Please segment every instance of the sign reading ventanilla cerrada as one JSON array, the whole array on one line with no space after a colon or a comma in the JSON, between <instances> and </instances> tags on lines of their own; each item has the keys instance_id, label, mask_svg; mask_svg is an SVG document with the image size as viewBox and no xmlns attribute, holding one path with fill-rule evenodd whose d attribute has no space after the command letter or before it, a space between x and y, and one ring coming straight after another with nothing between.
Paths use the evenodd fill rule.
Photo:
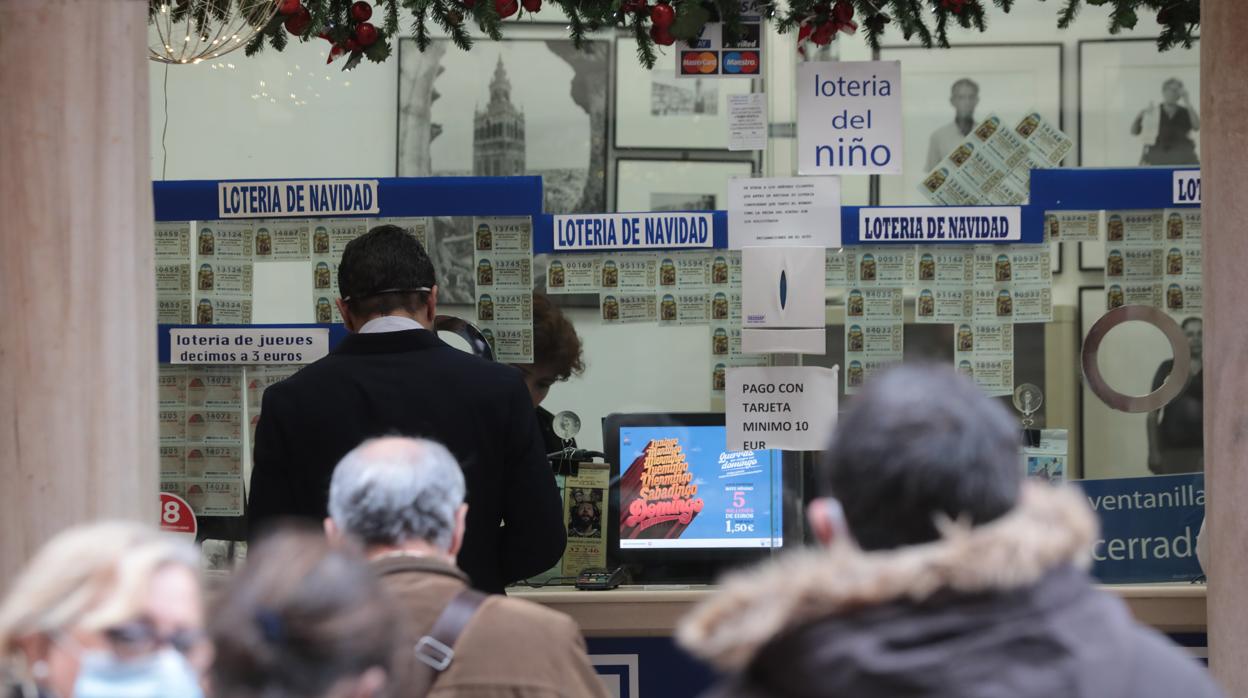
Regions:
<instances>
[{"instance_id":1,"label":"sign reading ventanilla cerrada","mask_svg":"<svg viewBox=\"0 0 1248 698\"><path fill-rule=\"evenodd\" d=\"M347 215L354 214L379 214L378 180L293 180L289 181L254 181L234 182L224 181L218 183L219 217L223 219L234 218Z\"/></svg>"},{"instance_id":2,"label":"sign reading ventanilla cerrada","mask_svg":"<svg viewBox=\"0 0 1248 698\"><path fill-rule=\"evenodd\" d=\"M797 80L799 175L842 174L902 174L901 73L899 61L876 61L872 62L813 62L799 64Z\"/></svg>"}]
</instances>

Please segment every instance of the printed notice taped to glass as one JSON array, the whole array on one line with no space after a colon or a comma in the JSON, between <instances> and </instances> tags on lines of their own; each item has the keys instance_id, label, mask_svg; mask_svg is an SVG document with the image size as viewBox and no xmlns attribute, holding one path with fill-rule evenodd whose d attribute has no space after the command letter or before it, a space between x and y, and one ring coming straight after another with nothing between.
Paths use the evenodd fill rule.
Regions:
<instances>
[{"instance_id":1,"label":"printed notice taped to glass","mask_svg":"<svg viewBox=\"0 0 1248 698\"><path fill-rule=\"evenodd\" d=\"M205 364L228 365L264 364L308 364L328 355L329 332L327 328L255 328L170 328L170 345L169 364Z\"/></svg>"},{"instance_id":2,"label":"printed notice taped to glass","mask_svg":"<svg viewBox=\"0 0 1248 698\"><path fill-rule=\"evenodd\" d=\"M728 95L729 151L763 150L766 148L768 123L766 94L762 93Z\"/></svg>"},{"instance_id":3,"label":"printed notice taped to glass","mask_svg":"<svg viewBox=\"0 0 1248 698\"><path fill-rule=\"evenodd\" d=\"M901 174L903 141L901 87L901 66L899 61L853 62L801 62L798 67L797 88L798 174L805 175L848 174Z\"/></svg>"},{"instance_id":4,"label":"printed notice taped to glass","mask_svg":"<svg viewBox=\"0 0 1248 698\"><path fill-rule=\"evenodd\" d=\"M818 451L826 446L836 422L838 407L838 382L839 368L803 367L752 367L727 369L725 392L727 447L729 451L750 451L768 449L799 451Z\"/></svg>"},{"instance_id":5,"label":"printed notice taped to glass","mask_svg":"<svg viewBox=\"0 0 1248 698\"><path fill-rule=\"evenodd\" d=\"M728 213L729 223L729 248L736 249L751 247L780 246L786 247L811 246L827 248L841 248L840 181L839 177L791 177L787 178L736 178L729 181Z\"/></svg>"}]
</instances>

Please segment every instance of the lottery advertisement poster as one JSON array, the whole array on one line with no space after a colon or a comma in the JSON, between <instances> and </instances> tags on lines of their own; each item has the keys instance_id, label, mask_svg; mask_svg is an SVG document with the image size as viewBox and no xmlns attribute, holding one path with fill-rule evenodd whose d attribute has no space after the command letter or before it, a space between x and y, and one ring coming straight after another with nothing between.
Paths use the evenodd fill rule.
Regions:
<instances>
[{"instance_id":1,"label":"lottery advertisement poster","mask_svg":"<svg viewBox=\"0 0 1248 698\"><path fill-rule=\"evenodd\" d=\"M781 457L778 451L725 452L726 432L724 426L670 427L622 427L620 431L620 457L622 465L619 520L621 548L743 548L776 547L782 544Z\"/></svg>"}]
</instances>

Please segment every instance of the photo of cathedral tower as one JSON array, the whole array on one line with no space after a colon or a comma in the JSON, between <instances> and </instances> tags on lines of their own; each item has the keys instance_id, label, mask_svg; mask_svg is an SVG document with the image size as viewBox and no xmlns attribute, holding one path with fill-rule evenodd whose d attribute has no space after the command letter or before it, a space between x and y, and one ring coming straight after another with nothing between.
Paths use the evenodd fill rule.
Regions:
<instances>
[{"instance_id":1,"label":"photo of cathedral tower","mask_svg":"<svg viewBox=\"0 0 1248 698\"><path fill-rule=\"evenodd\" d=\"M489 101L484 109L476 109L474 115L473 158L473 176L511 176L524 174L526 169L525 128L525 115L511 102L511 86L500 54L489 87Z\"/></svg>"}]
</instances>

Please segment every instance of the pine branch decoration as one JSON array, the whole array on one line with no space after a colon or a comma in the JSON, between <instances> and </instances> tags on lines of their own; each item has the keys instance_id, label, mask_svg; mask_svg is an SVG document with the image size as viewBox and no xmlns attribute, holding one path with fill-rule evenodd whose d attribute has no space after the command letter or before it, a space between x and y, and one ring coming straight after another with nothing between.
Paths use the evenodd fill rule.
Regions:
<instances>
[{"instance_id":1,"label":"pine branch decoration","mask_svg":"<svg viewBox=\"0 0 1248 698\"><path fill-rule=\"evenodd\" d=\"M542 0L524 0L525 11L517 13L518 0L302 0L297 4L302 17L278 14L245 46L247 55L255 55L268 43L274 50L283 51L291 35L302 41L325 39L331 43L330 60L346 54L348 69L364 58L381 63L393 53L393 43L400 38L399 12L409 12L414 19L408 33L422 52L431 45L430 22L441 28L461 50L471 50L473 43L468 21L492 40L502 40L515 16L521 19L540 11ZM781 34L796 33L799 49L809 42L825 45L843 35L859 34L875 50L893 34L906 41L915 39L925 47L949 47L951 28L988 32L989 8L1008 14L1018 0L789 0L782 6L778 0L757 0L756 7ZM650 11L658 4L671 4L676 19L663 43L696 37L707 22L722 22L722 34L729 40L742 35L743 25L740 0L544 0L568 16L567 33L577 47L583 47L588 36L601 28L628 28L636 39L638 62L651 69L659 58ZM1057 0L1056 27L1067 29L1087 4L1105 10L1111 35L1138 27L1144 17L1155 16L1159 28L1158 49L1191 48L1198 37L1201 0ZM170 11L199 24L249 0L172 0ZM161 5L171 0L149 0L149 16ZM376 9L376 25L361 16L372 16Z\"/></svg>"}]
</instances>

